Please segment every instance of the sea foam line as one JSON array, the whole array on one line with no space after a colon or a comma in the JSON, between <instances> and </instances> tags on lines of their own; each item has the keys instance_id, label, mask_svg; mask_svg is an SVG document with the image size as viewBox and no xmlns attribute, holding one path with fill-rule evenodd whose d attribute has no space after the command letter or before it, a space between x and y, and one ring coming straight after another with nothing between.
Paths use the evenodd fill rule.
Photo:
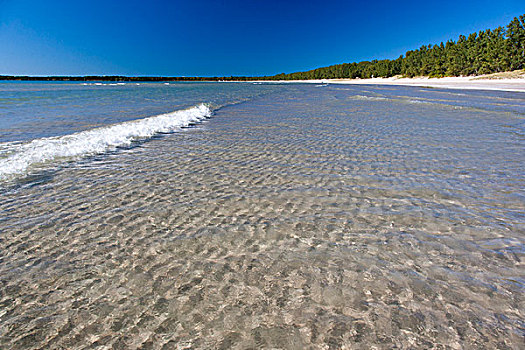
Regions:
<instances>
[{"instance_id":1,"label":"sea foam line","mask_svg":"<svg viewBox=\"0 0 525 350\"><path fill-rule=\"evenodd\" d=\"M211 116L212 111L206 104L202 104L185 110L181 110L137 120L130 121L104 127L97 128L59 137L52 137L37 139L25 144L15 145L7 145L8 153L7 157L0 159L0 181L24 172L33 165L51 161L58 158L79 157L101 153L119 146L129 145L133 140L150 138L158 133L172 132L191 124L199 122Z\"/></svg>"}]
</instances>

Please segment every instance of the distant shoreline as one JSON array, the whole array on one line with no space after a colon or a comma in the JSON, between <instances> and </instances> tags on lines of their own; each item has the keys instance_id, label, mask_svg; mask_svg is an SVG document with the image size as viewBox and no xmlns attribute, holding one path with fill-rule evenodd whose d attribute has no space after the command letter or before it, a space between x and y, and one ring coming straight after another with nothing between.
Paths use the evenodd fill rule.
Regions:
<instances>
[{"instance_id":1,"label":"distant shoreline","mask_svg":"<svg viewBox=\"0 0 525 350\"><path fill-rule=\"evenodd\" d=\"M333 84L366 85L383 85L404 86L427 87L433 88L456 89L487 90L507 91L518 92L525 92L525 69L519 71L505 72L485 75L462 77L447 77L439 78L419 77L409 78L397 76L398 77L361 79L330 79L308 80L282 80L281 83L309 83L324 84L328 83ZM265 82L263 80L253 82Z\"/></svg>"},{"instance_id":2,"label":"distant shoreline","mask_svg":"<svg viewBox=\"0 0 525 350\"><path fill-rule=\"evenodd\" d=\"M354 79L326 79L304 80L282 80L272 79L265 77L137 77L115 76L45 76L40 77L36 76L0 76L0 81L44 81L89 82L105 81L120 82L229 82L264 83L302 83L325 84L372 85L386 85L409 86L454 89L491 90L521 92L525 92L525 70L519 71L507 72L478 76L460 77L448 77L438 78L420 77L408 78L399 76L386 78Z\"/></svg>"}]
</instances>

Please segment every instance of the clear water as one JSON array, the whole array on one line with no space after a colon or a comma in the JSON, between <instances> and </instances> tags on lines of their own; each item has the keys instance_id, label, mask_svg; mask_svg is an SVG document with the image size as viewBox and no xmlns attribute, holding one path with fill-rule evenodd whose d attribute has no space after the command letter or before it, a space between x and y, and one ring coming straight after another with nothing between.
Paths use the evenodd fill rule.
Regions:
<instances>
[{"instance_id":1,"label":"clear water","mask_svg":"<svg viewBox=\"0 0 525 350\"><path fill-rule=\"evenodd\" d=\"M519 93L344 85L163 84L112 86L69 84L8 84L0 86L3 164L14 157L27 157L31 144L54 146L83 139L78 135L114 135L115 130L153 126L153 130L84 153L60 155L35 162L3 179L0 206L0 348L343 348L524 348L525 236L525 94ZM168 113L168 129L158 129L156 115ZM204 103L210 114L192 120L200 103Z\"/></svg>"},{"instance_id":2,"label":"clear water","mask_svg":"<svg viewBox=\"0 0 525 350\"><path fill-rule=\"evenodd\" d=\"M201 103L209 103L215 108L228 104L235 103L275 90L271 85L256 86L252 84L171 83L112 83L108 82L76 83L58 82L54 83L30 82L0 82L0 142L15 141L25 141L44 137L59 136L94 128L157 115L195 106Z\"/></svg>"}]
</instances>

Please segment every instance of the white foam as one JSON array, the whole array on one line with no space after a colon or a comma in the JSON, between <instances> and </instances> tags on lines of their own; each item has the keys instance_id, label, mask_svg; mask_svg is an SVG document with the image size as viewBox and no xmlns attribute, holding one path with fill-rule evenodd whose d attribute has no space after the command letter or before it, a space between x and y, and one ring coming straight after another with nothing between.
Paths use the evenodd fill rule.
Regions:
<instances>
[{"instance_id":1,"label":"white foam","mask_svg":"<svg viewBox=\"0 0 525 350\"><path fill-rule=\"evenodd\" d=\"M380 101L383 101L388 99L384 97L366 96L360 95L356 95L351 97L352 98L360 100Z\"/></svg>"},{"instance_id":2,"label":"white foam","mask_svg":"<svg viewBox=\"0 0 525 350\"><path fill-rule=\"evenodd\" d=\"M122 82L118 83L103 83L97 82L95 83L84 83L81 85L88 86L123 86L127 84ZM138 85L140 84L135 84Z\"/></svg>"},{"instance_id":3,"label":"white foam","mask_svg":"<svg viewBox=\"0 0 525 350\"><path fill-rule=\"evenodd\" d=\"M129 145L133 141L139 139L147 139L158 133L171 132L210 117L213 112L205 103L191 108L146 118L89 130L63 136L37 139L25 144L17 142L2 144L0 155L0 180L6 179L21 173L25 173L31 166L49 162L56 159L67 158L72 158L101 153L119 146ZM6 157L1 157L2 153Z\"/></svg>"},{"instance_id":4,"label":"white foam","mask_svg":"<svg viewBox=\"0 0 525 350\"><path fill-rule=\"evenodd\" d=\"M418 100L415 100L409 99L408 102L414 104L430 104L430 102Z\"/></svg>"}]
</instances>

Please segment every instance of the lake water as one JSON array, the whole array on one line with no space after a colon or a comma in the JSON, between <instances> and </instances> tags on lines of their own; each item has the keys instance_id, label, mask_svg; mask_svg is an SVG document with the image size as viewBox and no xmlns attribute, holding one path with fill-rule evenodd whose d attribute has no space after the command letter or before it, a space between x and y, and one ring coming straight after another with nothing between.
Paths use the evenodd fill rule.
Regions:
<instances>
[{"instance_id":1,"label":"lake water","mask_svg":"<svg viewBox=\"0 0 525 350\"><path fill-rule=\"evenodd\" d=\"M292 84L211 83L129 84L0 83L0 348L66 348L70 349L273 348L293 349L342 348L486 348L519 349L525 346L525 93L430 89L413 87Z\"/></svg>"}]
</instances>

